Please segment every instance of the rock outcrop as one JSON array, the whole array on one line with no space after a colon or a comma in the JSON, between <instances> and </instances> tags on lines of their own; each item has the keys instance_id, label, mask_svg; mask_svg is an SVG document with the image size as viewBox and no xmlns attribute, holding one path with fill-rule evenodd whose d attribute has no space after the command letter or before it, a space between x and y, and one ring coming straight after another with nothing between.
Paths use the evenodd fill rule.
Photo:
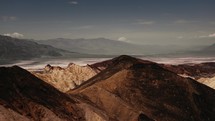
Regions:
<instances>
[{"instance_id":1,"label":"rock outcrop","mask_svg":"<svg viewBox=\"0 0 215 121\"><path fill-rule=\"evenodd\" d=\"M214 89L215 89L215 76L213 77L203 77L197 80L197 81L210 87Z\"/></svg>"},{"instance_id":2,"label":"rock outcrop","mask_svg":"<svg viewBox=\"0 0 215 121\"><path fill-rule=\"evenodd\" d=\"M96 75L99 71L96 71L89 66L80 66L73 63L71 63L65 68L63 68L56 66L47 65L42 72L32 72L34 75L52 85L56 88L63 92L65 92L76 87L77 86L81 84L85 81Z\"/></svg>"}]
</instances>

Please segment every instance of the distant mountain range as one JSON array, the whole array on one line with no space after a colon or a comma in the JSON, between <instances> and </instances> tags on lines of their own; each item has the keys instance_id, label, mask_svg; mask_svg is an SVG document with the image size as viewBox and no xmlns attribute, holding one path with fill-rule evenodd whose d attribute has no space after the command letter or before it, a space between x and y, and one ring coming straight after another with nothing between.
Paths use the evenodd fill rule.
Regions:
<instances>
[{"instance_id":1,"label":"distant mountain range","mask_svg":"<svg viewBox=\"0 0 215 121\"><path fill-rule=\"evenodd\" d=\"M65 50L77 52L81 53L96 54L114 55L123 54L130 54L143 53L143 49L142 46L140 46L132 44L125 42L117 41L103 38L89 39L70 39L59 38L55 39L39 41L35 41L42 44L51 45L57 48L65 49Z\"/></svg>"},{"instance_id":2,"label":"distant mountain range","mask_svg":"<svg viewBox=\"0 0 215 121\"><path fill-rule=\"evenodd\" d=\"M201 55L210 55L208 56L214 55L213 53L215 50L213 50L214 45L210 47L204 46L199 46L195 45L194 47L188 47L177 45L158 45L160 44L154 45L139 45L127 42L122 41L112 40L104 38L86 39L74 39L56 38L58 39L40 40L33 40L36 42L41 44L50 45L60 49L64 49L65 50L74 52L91 54L106 55L120 55L124 54L135 55L151 55L174 54L174 55L179 53L179 56L181 52L183 56L184 55Z\"/></svg>"},{"instance_id":3,"label":"distant mountain range","mask_svg":"<svg viewBox=\"0 0 215 121\"><path fill-rule=\"evenodd\" d=\"M35 41L38 43L54 46L54 47L70 51L75 52L91 54L114 55L130 54L131 55L149 55L158 54L171 53L179 51L194 50L189 48L184 48L180 46L172 45L168 45L164 46L160 45L139 45L122 41L112 40L104 38L86 39L74 39L56 38L58 39L53 39L47 40Z\"/></svg>"},{"instance_id":4,"label":"distant mountain range","mask_svg":"<svg viewBox=\"0 0 215 121\"><path fill-rule=\"evenodd\" d=\"M18 39L6 36L0 36L0 64L9 63L13 61L20 60L27 60L35 58L44 58L55 57L60 58L67 57L71 58L90 57L105 57L109 56L126 54L133 55L175 55L200 56L215 56L215 44L205 48L194 51L189 51L194 49L192 48L188 49L186 48L182 48L179 46L175 46L169 45L165 46L153 45L138 45L126 42L102 38L90 39L66 39L62 38L46 40L36 40Z\"/></svg>"},{"instance_id":5,"label":"distant mountain range","mask_svg":"<svg viewBox=\"0 0 215 121\"><path fill-rule=\"evenodd\" d=\"M38 43L24 39L19 39L6 36L1 36L0 34L0 64L3 63L8 63L12 61L19 60L26 60L34 58L38 58L53 57L60 57L68 55L74 57L78 57L83 55L81 54L72 52L56 48L53 47L49 45L38 44Z\"/></svg>"},{"instance_id":6,"label":"distant mountain range","mask_svg":"<svg viewBox=\"0 0 215 121\"><path fill-rule=\"evenodd\" d=\"M183 55L194 56L206 56L204 57L211 56L209 57L214 56L215 56L215 43L213 44L208 46L200 50L196 51L188 51L182 54L182 55L185 54Z\"/></svg>"},{"instance_id":7,"label":"distant mountain range","mask_svg":"<svg viewBox=\"0 0 215 121\"><path fill-rule=\"evenodd\" d=\"M215 53L215 42L214 44L203 49L203 51L208 52L210 52Z\"/></svg>"}]
</instances>

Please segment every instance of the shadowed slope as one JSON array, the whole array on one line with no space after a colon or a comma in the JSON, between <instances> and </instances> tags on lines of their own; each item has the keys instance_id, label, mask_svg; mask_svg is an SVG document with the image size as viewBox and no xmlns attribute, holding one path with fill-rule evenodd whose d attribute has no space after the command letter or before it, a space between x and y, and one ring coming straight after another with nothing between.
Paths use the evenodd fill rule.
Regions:
<instances>
[{"instance_id":1,"label":"shadowed slope","mask_svg":"<svg viewBox=\"0 0 215 121\"><path fill-rule=\"evenodd\" d=\"M78 120L76 121L82 120L82 114L78 107L75 105L77 102L69 98L67 95L60 92L48 84L37 78L27 71L16 66L8 68L3 68L5 67L0 68L0 104L6 108L8 110L12 109L12 110L28 119L33 120L39 121L40 120L48 120L59 121L64 120L73 121ZM9 117L10 120L14 120L13 117ZM3 115L0 116L3 117ZM21 120L23 120L22 117Z\"/></svg>"}]
</instances>

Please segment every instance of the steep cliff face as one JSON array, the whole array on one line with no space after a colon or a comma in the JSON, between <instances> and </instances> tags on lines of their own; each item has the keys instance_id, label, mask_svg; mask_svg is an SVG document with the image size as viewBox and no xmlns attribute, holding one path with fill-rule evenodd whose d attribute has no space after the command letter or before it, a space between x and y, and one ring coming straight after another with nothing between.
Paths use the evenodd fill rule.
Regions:
<instances>
[{"instance_id":1,"label":"steep cliff face","mask_svg":"<svg viewBox=\"0 0 215 121\"><path fill-rule=\"evenodd\" d=\"M8 68L1 67L0 70L0 121L27 121L31 120L40 121L49 121L47 120L56 121L80 121L84 120L83 115L81 109L76 106L78 102L70 98L65 94L62 93L50 85L44 82L33 75L29 72L16 66Z\"/></svg>"},{"instance_id":2,"label":"steep cliff face","mask_svg":"<svg viewBox=\"0 0 215 121\"><path fill-rule=\"evenodd\" d=\"M69 67L64 68L48 65L44 68L44 71L40 72L32 72L34 75L52 85L56 88L63 92L65 92L69 90L74 88L82 83L87 80L94 76L99 72L97 71L88 66L80 66L72 63L67 66Z\"/></svg>"},{"instance_id":3,"label":"steep cliff face","mask_svg":"<svg viewBox=\"0 0 215 121\"><path fill-rule=\"evenodd\" d=\"M68 92L72 97L75 97L82 102L82 105L91 105L91 110L97 107L97 110L101 110L100 113L96 113L105 120L126 121L154 121L152 120L161 121L204 121L215 120L215 90L212 89L189 78L184 78L179 76L175 73L161 67L161 65L146 61L141 61L137 59L127 56L121 56L114 59L113 63L108 67L100 73L81 85L75 89ZM97 112L96 110L93 112Z\"/></svg>"}]
</instances>

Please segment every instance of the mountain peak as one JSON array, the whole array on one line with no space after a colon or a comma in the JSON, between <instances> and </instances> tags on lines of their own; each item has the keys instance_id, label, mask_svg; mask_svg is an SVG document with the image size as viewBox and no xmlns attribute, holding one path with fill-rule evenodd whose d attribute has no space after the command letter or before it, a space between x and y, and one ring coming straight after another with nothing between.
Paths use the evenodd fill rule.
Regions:
<instances>
[{"instance_id":1,"label":"mountain peak","mask_svg":"<svg viewBox=\"0 0 215 121\"><path fill-rule=\"evenodd\" d=\"M114 63L115 62L120 62L121 63L123 62L130 63L128 62L133 63L139 62L144 63L153 63L153 62L146 60L142 60L135 57L134 57L127 55L121 55L117 57L112 59Z\"/></svg>"},{"instance_id":2,"label":"mountain peak","mask_svg":"<svg viewBox=\"0 0 215 121\"><path fill-rule=\"evenodd\" d=\"M152 63L150 64L154 63L155 65L155 63L150 61L144 60L139 59L131 56L126 55L123 55L116 57L112 59L101 62L100 62L90 65L90 67L96 70L99 70L100 71L105 69L111 66L114 67L120 67L125 68L136 63L143 63L148 64Z\"/></svg>"},{"instance_id":3,"label":"mountain peak","mask_svg":"<svg viewBox=\"0 0 215 121\"><path fill-rule=\"evenodd\" d=\"M137 60L137 58L127 55L121 55L113 59L114 60L122 61L123 60Z\"/></svg>"}]
</instances>

